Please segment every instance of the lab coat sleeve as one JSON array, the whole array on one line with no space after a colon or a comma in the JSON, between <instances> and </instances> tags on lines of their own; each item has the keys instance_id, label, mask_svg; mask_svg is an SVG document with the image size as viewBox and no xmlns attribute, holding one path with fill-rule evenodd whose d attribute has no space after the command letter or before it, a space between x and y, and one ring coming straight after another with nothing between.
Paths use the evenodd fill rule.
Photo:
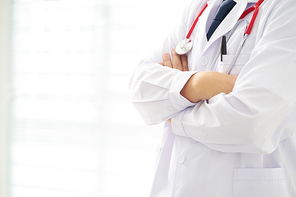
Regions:
<instances>
[{"instance_id":1,"label":"lab coat sleeve","mask_svg":"<svg viewBox=\"0 0 296 197\"><path fill-rule=\"evenodd\" d=\"M274 151L280 141L289 137L295 134L296 122L296 54L296 14L295 16L296 5L295 1L283 1L271 14L264 25L264 30L257 43L252 51L251 58L244 67L239 75L233 90L234 91L227 95L222 93L215 96L209 100L200 102L195 106L187 109L172 118L172 127L175 134L189 137L207 146L212 149L223 152L235 152L268 154Z\"/></svg>"},{"instance_id":2,"label":"lab coat sleeve","mask_svg":"<svg viewBox=\"0 0 296 197\"><path fill-rule=\"evenodd\" d=\"M157 48L150 56L142 60L138 66L131 79L129 85L131 100L133 104L143 119L147 124L156 124L167 120L182 110L196 104L190 102L182 96L180 95L180 91L188 80L196 71L188 71L184 72L159 65L159 62L162 62L162 55L165 53L170 53L173 48L177 45L179 41L185 38L188 28L188 24L184 22L187 21L191 22L188 18L189 14L193 8L190 5L184 12L182 20L175 30L169 35L167 37L161 46Z\"/></svg>"}]
</instances>

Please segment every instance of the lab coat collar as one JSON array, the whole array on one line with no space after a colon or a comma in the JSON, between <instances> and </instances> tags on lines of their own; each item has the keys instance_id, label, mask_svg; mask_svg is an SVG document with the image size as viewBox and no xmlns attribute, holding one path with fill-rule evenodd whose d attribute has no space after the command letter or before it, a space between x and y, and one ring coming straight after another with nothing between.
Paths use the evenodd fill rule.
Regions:
<instances>
[{"instance_id":1,"label":"lab coat collar","mask_svg":"<svg viewBox=\"0 0 296 197\"><path fill-rule=\"evenodd\" d=\"M200 40L197 42L202 42L203 49L207 44L208 42L206 35L207 34L206 29L208 23L211 23L211 21L209 21L209 15L213 14L213 9L214 9L219 6L219 5L221 2L221 0L207 0L204 2L208 5L203 14L201 15L200 20L200 21L204 21L205 25L201 25L205 27L201 28L201 35L203 35L203 37L201 38L197 38ZM203 18L205 19L202 19Z\"/></svg>"},{"instance_id":2,"label":"lab coat collar","mask_svg":"<svg viewBox=\"0 0 296 197\"><path fill-rule=\"evenodd\" d=\"M207 50L212 43L225 34L230 31L237 21L246 8L247 4L250 3L255 3L258 1L256 0L239 0L237 3L229 13L224 19L215 31L208 42L207 43L204 49L203 53ZM212 0L208 2L209 6L212 1Z\"/></svg>"}]
</instances>

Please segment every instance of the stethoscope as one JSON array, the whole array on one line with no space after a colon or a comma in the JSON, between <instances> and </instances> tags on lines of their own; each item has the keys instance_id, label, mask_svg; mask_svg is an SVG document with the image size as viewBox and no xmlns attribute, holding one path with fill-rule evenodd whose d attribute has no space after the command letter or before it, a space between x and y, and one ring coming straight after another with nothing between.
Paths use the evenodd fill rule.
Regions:
<instances>
[{"instance_id":1,"label":"stethoscope","mask_svg":"<svg viewBox=\"0 0 296 197\"><path fill-rule=\"evenodd\" d=\"M245 22L246 24L246 29L244 33L243 39L236 53L234 58L231 63L227 72L227 74L229 74L233 67L243 47L246 40L251 32L252 29L258 13L259 11L259 7L264 0L258 0L258 2L253 6L243 12L243 13L236 23L227 36L226 41L227 42L233 34L236 29L241 22ZM206 2L206 4L200 12L194 21L189 31L186 36L186 38L179 43L176 47L176 50L175 48L177 54L181 55L185 54L191 50L193 45L192 41L189 39L200 17L206 8L207 8L208 4ZM249 24L246 20L242 19L247 15L254 10L250 23ZM211 70L221 52L221 49L218 53L209 69L210 70Z\"/></svg>"}]
</instances>

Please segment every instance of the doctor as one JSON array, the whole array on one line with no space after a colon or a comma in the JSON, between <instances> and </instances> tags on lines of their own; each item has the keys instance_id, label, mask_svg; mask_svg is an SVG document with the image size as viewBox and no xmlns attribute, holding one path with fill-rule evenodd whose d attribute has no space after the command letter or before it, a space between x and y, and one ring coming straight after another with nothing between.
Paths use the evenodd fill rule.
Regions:
<instances>
[{"instance_id":1,"label":"doctor","mask_svg":"<svg viewBox=\"0 0 296 197\"><path fill-rule=\"evenodd\" d=\"M151 124L165 123L155 176L150 196L155 197L296 197L296 40L296 0L266 0L261 3L252 30L240 51L245 34L246 27L251 23L254 10L243 17L242 22L236 25L243 12L258 2L257 0L236 0L230 11L210 36L207 35L215 17L221 5L221 0L194 0L184 13L181 21L177 27L151 55L141 61L130 82L131 101L145 122ZM191 40L184 43L192 43L192 49L185 55L179 55L175 52L181 48L176 45L185 38ZM226 44L227 52L221 50L222 37L231 35ZM199 13L200 17L189 38L186 37ZM236 27L235 31L230 31Z\"/></svg>"}]
</instances>

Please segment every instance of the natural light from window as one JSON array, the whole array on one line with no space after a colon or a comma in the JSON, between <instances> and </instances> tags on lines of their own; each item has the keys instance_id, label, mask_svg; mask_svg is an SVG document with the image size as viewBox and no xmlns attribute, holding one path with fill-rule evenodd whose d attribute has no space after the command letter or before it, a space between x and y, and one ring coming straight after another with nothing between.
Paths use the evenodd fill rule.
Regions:
<instances>
[{"instance_id":1,"label":"natural light from window","mask_svg":"<svg viewBox=\"0 0 296 197\"><path fill-rule=\"evenodd\" d=\"M140 118L129 101L128 82L140 59L156 47L173 28L183 11L190 1L147 0L13 0L13 5L12 65L10 72L11 89L13 94L10 102L9 129L9 197L141 197L148 196L154 172L155 147L160 140L162 125L146 126Z\"/></svg>"}]
</instances>

